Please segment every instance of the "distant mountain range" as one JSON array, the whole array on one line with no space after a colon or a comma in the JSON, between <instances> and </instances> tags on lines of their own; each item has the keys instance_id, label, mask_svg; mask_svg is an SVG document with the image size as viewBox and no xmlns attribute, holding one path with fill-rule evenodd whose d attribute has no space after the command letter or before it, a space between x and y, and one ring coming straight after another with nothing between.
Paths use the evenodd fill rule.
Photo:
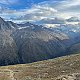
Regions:
<instances>
[{"instance_id":1,"label":"distant mountain range","mask_svg":"<svg viewBox=\"0 0 80 80\"><path fill-rule=\"evenodd\" d=\"M20 24L14 23L10 21L4 21L1 17L0 19L0 65L7 65L23 63L28 63L44 60L57 57L70 54L80 52L80 24L75 25L63 24L59 24L61 25L54 27L56 28L48 28L41 25L39 25L33 24L28 22Z\"/></svg>"},{"instance_id":2,"label":"distant mountain range","mask_svg":"<svg viewBox=\"0 0 80 80\"><path fill-rule=\"evenodd\" d=\"M66 20L69 22L80 22L80 19L77 17L72 17Z\"/></svg>"}]
</instances>

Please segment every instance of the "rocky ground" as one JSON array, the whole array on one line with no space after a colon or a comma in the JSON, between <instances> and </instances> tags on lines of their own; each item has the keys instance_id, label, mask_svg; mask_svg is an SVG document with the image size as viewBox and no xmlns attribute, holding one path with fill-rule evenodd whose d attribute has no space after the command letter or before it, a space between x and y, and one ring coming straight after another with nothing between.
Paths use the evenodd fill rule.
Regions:
<instances>
[{"instance_id":1,"label":"rocky ground","mask_svg":"<svg viewBox=\"0 0 80 80\"><path fill-rule=\"evenodd\" d=\"M54 59L47 60L33 63L29 64L12 65L8 66L1 66L0 69L0 80L80 80L80 54L75 54L77 55L64 56L66 57L61 57Z\"/></svg>"}]
</instances>

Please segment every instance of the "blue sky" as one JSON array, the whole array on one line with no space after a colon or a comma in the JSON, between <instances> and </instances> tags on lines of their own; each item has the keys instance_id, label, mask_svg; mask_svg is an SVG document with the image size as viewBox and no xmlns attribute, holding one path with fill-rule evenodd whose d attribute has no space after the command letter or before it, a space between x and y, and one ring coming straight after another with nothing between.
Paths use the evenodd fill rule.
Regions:
<instances>
[{"instance_id":1,"label":"blue sky","mask_svg":"<svg viewBox=\"0 0 80 80\"><path fill-rule=\"evenodd\" d=\"M17 0L17 4L13 5L9 5L9 8L18 10L19 9L29 8L33 5L36 4L47 1L62 1L60 0Z\"/></svg>"},{"instance_id":2,"label":"blue sky","mask_svg":"<svg viewBox=\"0 0 80 80\"><path fill-rule=\"evenodd\" d=\"M18 10L19 9L30 8L32 5L37 4L44 1L52 1L50 0L1 0L0 3L0 5L3 5L8 7L12 9Z\"/></svg>"},{"instance_id":3,"label":"blue sky","mask_svg":"<svg viewBox=\"0 0 80 80\"><path fill-rule=\"evenodd\" d=\"M0 16L7 20L17 20L22 21L26 20L27 21L36 21L46 18L52 18L56 17L63 18L68 18L73 16L77 17L76 16L80 17L80 0L0 0Z\"/></svg>"},{"instance_id":4,"label":"blue sky","mask_svg":"<svg viewBox=\"0 0 80 80\"><path fill-rule=\"evenodd\" d=\"M8 6L12 9L16 9L16 10L20 9L29 8L34 4L36 4L42 1L43 0L33 0L35 1L31 0L19 0L17 1L19 2L14 5L12 5Z\"/></svg>"}]
</instances>

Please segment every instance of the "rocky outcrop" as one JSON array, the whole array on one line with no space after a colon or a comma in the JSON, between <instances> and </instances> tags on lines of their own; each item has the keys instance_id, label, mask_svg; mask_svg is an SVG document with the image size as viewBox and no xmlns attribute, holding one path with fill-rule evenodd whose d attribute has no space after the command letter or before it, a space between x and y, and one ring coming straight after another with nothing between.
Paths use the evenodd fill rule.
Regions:
<instances>
[{"instance_id":1,"label":"rocky outcrop","mask_svg":"<svg viewBox=\"0 0 80 80\"><path fill-rule=\"evenodd\" d=\"M72 74L66 75L62 75L55 80L80 80L80 73L74 73Z\"/></svg>"}]
</instances>

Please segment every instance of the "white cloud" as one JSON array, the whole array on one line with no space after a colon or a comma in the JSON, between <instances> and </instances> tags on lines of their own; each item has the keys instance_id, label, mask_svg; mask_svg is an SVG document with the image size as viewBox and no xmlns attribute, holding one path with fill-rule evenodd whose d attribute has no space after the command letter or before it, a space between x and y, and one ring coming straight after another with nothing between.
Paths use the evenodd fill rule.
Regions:
<instances>
[{"instance_id":1,"label":"white cloud","mask_svg":"<svg viewBox=\"0 0 80 80\"><path fill-rule=\"evenodd\" d=\"M36 5L34 5L29 9L24 9L15 11L17 10L6 9L2 10L1 9L0 7L1 12L0 10L0 15L7 18L11 17L11 18L15 17L14 18L22 20L35 21L40 20L46 18L52 18L56 17L63 18L69 18L73 16L77 16L80 17L80 7L79 9L80 5L80 0L71 0L57 1L56 1L51 0L47 1L40 3ZM0 3L7 4L12 3L10 4L15 3L15 0L1 0L0 0ZM17 1L19 0L16 0ZM4 13L1 13L2 12Z\"/></svg>"},{"instance_id":2,"label":"white cloud","mask_svg":"<svg viewBox=\"0 0 80 80\"><path fill-rule=\"evenodd\" d=\"M26 15L28 14L32 16L32 17L36 16L37 19L41 19L47 17L47 18L58 17L65 18L69 18L73 16L79 16L80 18L80 11L78 10L80 10L78 6L80 6L80 0L68 0L60 1L56 1L50 0L52 1L47 1L37 4L39 5L34 5L31 9L27 10L25 11L27 12L24 11ZM33 18L31 18L34 20L37 20Z\"/></svg>"},{"instance_id":3,"label":"white cloud","mask_svg":"<svg viewBox=\"0 0 80 80\"><path fill-rule=\"evenodd\" d=\"M22 19L25 20L23 19L31 21L36 20L40 20L46 17L49 17L55 14L56 12L57 14L57 10L53 9L55 8L47 7L41 7L40 5L36 5L34 6L30 9L24 9L16 11L17 10L10 10L8 9L3 12L7 14L5 15L12 17L13 14L17 19Z\"/></svg>"}]
</instances>

